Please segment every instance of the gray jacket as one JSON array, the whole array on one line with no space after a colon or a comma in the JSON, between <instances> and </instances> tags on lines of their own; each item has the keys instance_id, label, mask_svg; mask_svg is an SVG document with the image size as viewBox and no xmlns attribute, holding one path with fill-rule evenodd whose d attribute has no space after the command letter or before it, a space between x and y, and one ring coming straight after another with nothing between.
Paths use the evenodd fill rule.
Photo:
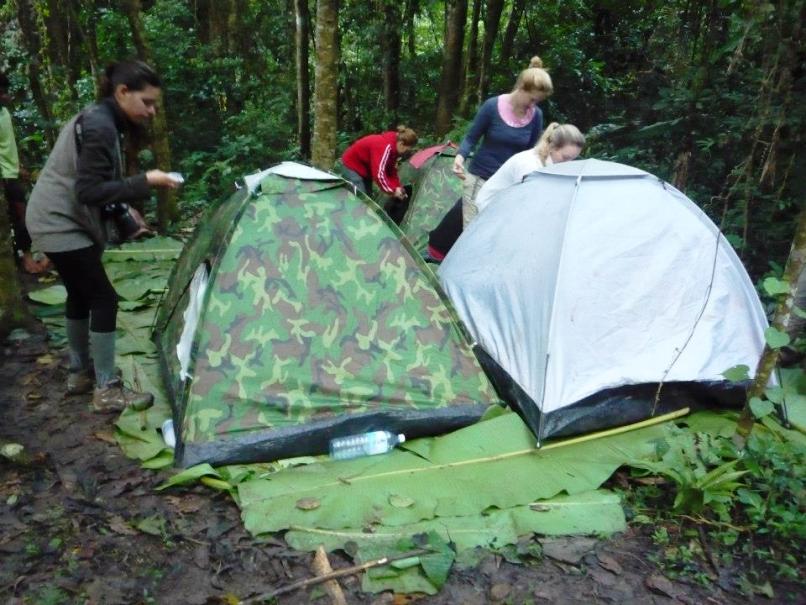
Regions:
<instances>
[{"instance_id":1,"label":"gray jacket","mask_svg":"<svg viewBox=\"0 0 806 605\"><path fill-rule=\"evenodd\" d=\"M127 126L125 118L113 99L108 98L90 106L74 117L64 126L29 198L26 214L26 223L35 247L44 252L65 252L95 245L103 247L107 240L101 206L112 202L131 202L149 197L149 187L144 173L125 178L120 139ZM81 133L80 152L77 144L76 124L80 119Z\"/></svg>"}]
</instances>

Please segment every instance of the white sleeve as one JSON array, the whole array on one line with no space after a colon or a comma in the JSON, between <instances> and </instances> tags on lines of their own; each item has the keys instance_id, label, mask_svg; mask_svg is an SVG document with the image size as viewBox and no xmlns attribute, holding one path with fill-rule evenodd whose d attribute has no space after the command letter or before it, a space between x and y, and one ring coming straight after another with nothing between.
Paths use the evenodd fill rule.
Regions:
<instances>
[{"instance_id":1,"label":"white sleeve","mask_svg":"<svg viewBox=\"0 0 806 605\"><path fill-rule=\"evenodd\" d=\"M480 214L495 198L499 192L513 185L521 182L526 175L542 166L534 150L530 149L512 156L489 178L478 192L475 202Z\"/></svg>"}]
</instances>

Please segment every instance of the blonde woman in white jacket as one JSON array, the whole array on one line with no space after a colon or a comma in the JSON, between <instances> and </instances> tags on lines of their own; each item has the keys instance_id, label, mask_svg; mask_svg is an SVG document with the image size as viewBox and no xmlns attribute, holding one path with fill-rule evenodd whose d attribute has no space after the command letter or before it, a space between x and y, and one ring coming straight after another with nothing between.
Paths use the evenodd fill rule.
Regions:
<instances>
[{"instance_id":1,"label":"blonde woman in white jacket","mask_svg":"<svg viewBox=\"0 0 806 605\"><path fill-rule=\"evenodd\" d=\"M498 193L514 184L522 182L524 177L534 171L545 166L557 163L574 160L580 155L585 143L585 137L573 124L560 124L553 122L546 128L535 147L516 154L509 158L484 184L477 195L476 202L479 214L493 201Z\"/></svg>"}]
</instances>

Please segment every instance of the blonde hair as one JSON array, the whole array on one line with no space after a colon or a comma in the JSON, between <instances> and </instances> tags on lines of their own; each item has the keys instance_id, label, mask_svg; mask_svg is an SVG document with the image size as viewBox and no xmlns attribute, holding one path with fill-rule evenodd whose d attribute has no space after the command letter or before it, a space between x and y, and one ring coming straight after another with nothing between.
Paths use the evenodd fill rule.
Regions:
<instances>
[{"instance_id":1,"label":"blonde hair","mask_svg":"<svg viewBox=\"0 0 806 605\"><path fill-rule=\"evenodd\" d=\"M534 56L531 60L528 68L524 69L517 78L513 92L519 90L523 90L529 93L541 92L548 96L553 93L553 86L552 81L548 73L543 67L543 63L539 56Z\"/></svg>"},{"instance_id":2,"label":"blonde hair","mask_svg":"<svg viewBox=\"0 0 806 605\"><path fill-rule=\"evenodd\" d=\"M418 137L414 130L403 125L399 125L397 128L397 141L402 143L407 146L410 147L414 146L418 141Z\"/></svg>"},{"instance_id":3,"label":"blonde hair","mask_svg":"<svg viewBox=\"0 0 806 605\"><path fill-rule=\"evenodd\" d=\"M558 149L568 145L575 145L582 149L586 141L584 136L577 127L571 124L560 124L552 121L545 129L535 147L539 159L544 165L548 157L550 149Z\"/></svg>"}]
</instances>

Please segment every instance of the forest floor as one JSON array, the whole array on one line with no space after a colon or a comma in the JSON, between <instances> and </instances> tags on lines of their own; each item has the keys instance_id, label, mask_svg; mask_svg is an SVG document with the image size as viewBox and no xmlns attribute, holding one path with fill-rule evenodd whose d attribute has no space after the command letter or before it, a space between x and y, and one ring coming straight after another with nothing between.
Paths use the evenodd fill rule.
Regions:
<instances>
[{"instance_id":1,"label":"forest floor","mask_svg":"<svg viewBox=\"0 0 806 605\"><path fill-rule=\"evenodd\" d=\"M86 396L64 397L66 376L62 354L50 348L41 327L25 340L5 343L0 350L0 442L23 444L27 459L21 463L0 460L0 602L48 604L176 603L181 604L233 603L312 576L311 555L290 549L279 535L257 540L245 531L235 503L226 495L199 485L170 495L153 489L167 477L166 473L142 469L136 461L125 458L112 437L113 417L92 413ZM357 575L340 579L348 603L396 604L569 603L659 603L724 604L749 602L740 594L723 590L717 581L707 586L666 578L657 562L663 551L651 541L651 528L638 526L608 539L576 538L542 540L542 556L516 565L497 554L485 554L475 568L453 571L439 595L422 596L362 593ZM281 595L274 603L330 603L330 597L317 587ZM353 564L347 556L339 552L329 555L334 570Z\"/></svg>"}]
</instances>

